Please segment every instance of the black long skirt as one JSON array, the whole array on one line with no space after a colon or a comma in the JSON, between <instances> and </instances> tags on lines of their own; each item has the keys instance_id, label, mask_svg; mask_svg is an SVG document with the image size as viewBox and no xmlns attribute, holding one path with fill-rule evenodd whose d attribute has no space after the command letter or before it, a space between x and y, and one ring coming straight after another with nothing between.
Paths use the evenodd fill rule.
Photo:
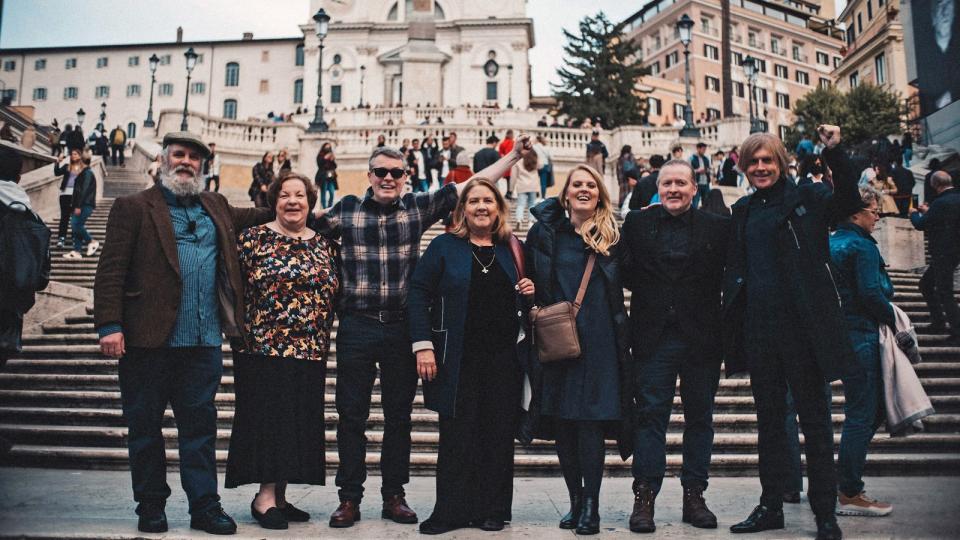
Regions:
<instances>
[{"instance_id":1,"label":"black long skirt","mask_svg":"<svg viewBox=\"0 0 960 540\"><path fill-rule=\"evenodd\" d=\"M236 400L235 414L227 464L225 486L231 488L246 484L279 482L325 485L325 431L324 414L325 362L234 353L234 369Z\"/></svg>"},{"instance_id":2,"label":"black long skirt","mask_svg":"<svg viewBox=\"0 0 960 540\"><path fill-rule=\"evenodd\" d=\"M471 521L492 518L510 521L514 470L514 438L519 417L522 386L522 375L517 363L516 350L513 346L491 354L466 351L463 355L454 417L441 416L436 484L437 498L431 519L444 523L464 525Z\"/></svg>"}]
</instances>

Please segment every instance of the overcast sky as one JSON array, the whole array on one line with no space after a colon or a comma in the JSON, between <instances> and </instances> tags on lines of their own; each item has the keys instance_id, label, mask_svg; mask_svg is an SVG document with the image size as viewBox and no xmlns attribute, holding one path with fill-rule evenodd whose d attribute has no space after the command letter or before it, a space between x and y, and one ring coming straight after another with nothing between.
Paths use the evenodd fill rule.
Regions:
<instances>
[{"instance_id":1,"label":"overcast sky","mask_svg":"<svg viewBox=\"0 0 960 540\"><path fill-rule=\"evenodd\" d=\"M297 26L309 20L309 0L207 0L0 0L3 11L0 29L0 48L84 45L169 41L174 41L176 27L183 26L185 40L229 39L241 37L242 32L251 31L258 37L288 37L301 35ZM536 45L530 52L534 95L550 94L549 82L557 82L556 70L562 63L562 28L574 30L580 18L603 10L612 21L619 21L636 11L644 4L644 0L528 0L527 13L534 21ZM259 9L238 9L238 6L263 6Z\"/></svg>"}]
</instances>

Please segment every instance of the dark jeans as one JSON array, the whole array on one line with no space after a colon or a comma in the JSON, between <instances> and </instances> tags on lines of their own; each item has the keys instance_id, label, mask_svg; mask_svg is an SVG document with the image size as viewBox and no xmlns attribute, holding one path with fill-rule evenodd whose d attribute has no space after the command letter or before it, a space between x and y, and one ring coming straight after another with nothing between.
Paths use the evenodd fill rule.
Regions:
<instances>
[{"instance_id":1,"label":"dark jeans","mask_svg":"<svg viewBox=\"0 0 960 540\"><path fill-rule=\"evenodd\" d=\"M697 193L694 197L692 204L692 208L699 208L706 203L710 190L710 184L698 184L698 189Z\"/></svg>"},{"instance_id":2,"label":"dark jeans","mask_svg":"<svg viewBox=\"0 0 960 540\"><path fill-rule=\"evenodd\" d=\"M82 206L80 215L71 214L71 225L73 241L73 249L79 252L93 240L86 228L86 222L94 210L94 207L88 206Z\"/></svg>"},{"instance_id":3,"label":"dark jeans","mask_svg":"<svg viewBox=\"0 0 960 540\"><path fill-rule=\"evenodd\" d=\"M551 166L547 165L548 166L541 167L538 171L539 178L540 182L540 192L541 198L546 198L546 192L548 187L549 181L552 171Z\"/></svg>"},{"instance_id":4,"label":"dark jeans","mask_svg":"<svg viewBox=\"0 0 960 540\"><path fill-rule=\"evenodd\" d=\"M863 491L864 485L862 478L869 443L876 432L878 409L883 406L883 385L880 360L879 338L877 333L851 330L850 333L857 361L856 369L842 377L845 399L845 417L838 456L839 482L839 490L848 496L854 496Z\"/></svg>"},{"instance_id":5,"label":"dark jeans","mask_svg":"<svg viewBox=\"0 0 960 540\"><path fill-rule=\"evenodd\" d=\"M919 284L922 295L931 313L931 322L937 324L950 323L950 333L955 336L960 336L960 309L954 294L954 274L960 261L940 260L934 260L923 275Z\"/></svg>"},{"instance_id":6,"label":"dark jeans","mask_svg":"<svg viewBox=\"0 0 960 540\"><path fill-rule=\"evenodd\" d=\"M127 353L119 362L119 379L123 412L129 430L128 447L135 501L163 504L172 492L166 482L166 466L164 438L161 431L164 413L168 403L172 406L177 426L181 483L188 499L191 514L218 506L216 457L217 413L214 401L223 370L221 347L157 348L128 348Z\"/></svg>"},{"instance_id":7,"label":"dark jeans","mask_svg":"<svg viewBox=\"0 0 960 540\"><path fill-rule=\"evenodd\" d=\"M682 486L707 488L714 433L712 418L714 398L718 386L720 367L696 365L699 359L695 357L686 338L675 327L666 327L653 353L646 358L637 358L636 380L639 421L635 435L635 445L632 471L635 478L646 480L654 490L655 494L659 492L666 469L666 451L665 438L671 414L678 375L680 379L680 394L684 413Z\"/></svg>"},{"instance_id":8,"label":"dark jeans","mask_svg":"<svg viewBox=\"0 0 960 540\"><path fill-rule=\"evenodd\" d=\"M336 188L336 184L332 181L325 181L321 183L320 195L321 199L321 208L327 208L332 207L334 203Z\"/></svg>"},{"instance_id":9,"label":"dark jeans","mask_svg":"<svg viewBox=\"0 0 960 540\"><path fill-rule=\"evenodd\" d=\"M799 437L800 430L797 418L797 411L792 393L788 387L787 398L787 410L785 423L790 459L788 471L788 477L785 488L785 493L799 493L803 491L803 475ZM824 394L828 402L832 404L832 390L829 383L824 383ZM832 432L832 417L828 416L826 420L826 428Z\"/></svg>"},{"instance_id":10,"label":"dark jeans","mask_svg":"<svg viewBox=\"0 0 960 540\"><path fill-rule=\"evenodd\" d=\"M118 160L120 165L124 165L124 146L120 145L111 145L111 162L113 166L117 166Z\"/></svg>"},{"instance_id":11,"label":"dark jeans","mask_svg":"<svg viewBox=\"0 0 960 540\"><path fill-rule=\"evenodd\" d=\"M337 428L338 455L340 461L335 482L338 487L340 500L360 501L364 492L363 484L367 476L365 461L366 453L366 426L369 415L371 395L379 363L382 408L384 416L384 430L380 467L383 485L380 492L384 498L404 494L404 485L409 482L411 414L418 381L415 357L411 350L407 322L383 323L361 316L347 313L341 319L337 340L337 358L336 407L339 417Z\"/></svg>"},{"instance_id":12,"label":"dark jeans","mask_svg":"<svg viewBox=\"0 0 960 540\"><path fill-rule=\"evenodd\" d=\"M67 227L71 217L73 208L72 207L72 202L73 198L72 195L59 195L60 217L58 227L58 239L66 239Z\"/></svg>"},{"instance_id":13,"label":"dark jeans","mask_svg":"<svg viewBox=\"0 0 960 540\"><path fill-rule=\"evenodd\" d=\"M602 421L578 420L569 420L556 418L556 447L562 473L569 492L582 490L584 497L598 498L602 481L605 453L605 444Z\"/></svg>"},{"instance_id":14,"label":"dark jeans","mask_svg":"<svg viewBox=\"0 0 960 540\"><path fill-rule=\"evenodd\" d=\"M782 508L782 496L788 481L790 457L788 439L784 420L787 410L786 397L788 386L792 392L804 435L808 478L808 497L814 513L819 516L833 515L836 501L836 475L833 459L833 434L830 423L830 404L823 392L824 380L820 370L813 361L813 353L807 347L779 346L769 347L763 358L750 358L751 386L757 410L758 428L759 473L762 489L761 504L774 508Z\"/></svg>"},{"instance_id":15,"label":"dark jeans","mask_svg":"<svg viewBox=\"0 0 960 540\"><path fill-rule=\"evenodd\" d=\"M220 184L220 179L219 175L212 175L206 177L205 182L205 191L210 191L210 186L212 182L215 185L214 192L219 192Z\"/></svg>"}]
</instances>

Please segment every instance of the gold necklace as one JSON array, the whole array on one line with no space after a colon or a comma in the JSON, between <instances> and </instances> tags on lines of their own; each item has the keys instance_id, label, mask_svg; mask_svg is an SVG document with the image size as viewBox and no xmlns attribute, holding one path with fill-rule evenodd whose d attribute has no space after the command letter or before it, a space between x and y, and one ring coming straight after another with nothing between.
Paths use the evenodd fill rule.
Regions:
<instances>
[{"instance_id":1,"label":"gold necklace","mask_svg":"<svg viewBox=\"0 0 960 540\"><path fill-rule=\"evenodd\" d=\"M482 268L481 272L485 274L489 273L489 269L494 263L496 257L496 253L494 252L490 262L485 266L482 261L477 257L476 252L471 249L471 252L474 258Z\"/></svg>"}]
</instances>

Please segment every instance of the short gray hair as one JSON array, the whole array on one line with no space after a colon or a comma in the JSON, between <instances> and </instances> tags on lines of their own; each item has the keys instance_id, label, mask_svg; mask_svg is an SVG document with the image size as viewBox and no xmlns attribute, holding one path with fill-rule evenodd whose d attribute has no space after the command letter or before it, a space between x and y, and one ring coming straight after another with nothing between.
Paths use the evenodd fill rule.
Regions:
<instances>
[{"instance_id":1,"label":"short gray hair","mask_svg":"<svg viewBox=\"0 0 960 540\"><path fill-rule=\"evenodd\" d=\"M935 171L931 177L931 187L936 190L946 187L949 187L953 185L953 181L949 173L945 171Z\"/></svg>"},{"instance_id":2,"label":"short gray hair","mask_svg":"<svg viewBox=\"0 0 960 540\"><path fill-rule=\"evenodd\" d=\"M403 161L404 160L404 156L398 149L387 146L378 147L373 150L368 162L368 168L373 168L374 159L380 156L386 156L386 157Z\"/></svg>"},{"instance_id":3,"label":"short gray hair","mask_svg":"<svg viewBox=\"0 0 960 540\"><path fill-rule=\"evenodd\" d=\"M670 159L659 168L660 172L658 175L657 182L659 185L659 178L661 174L662 176L662 171L668 167L675 166L683 167L690 173L691 181L696 181L696 177L695 172L692 166L688 161L681 159Z\"/></svg>"},{"instance_id":4,"label":"short gray hair","mask_svg":"<svg viewBox=\"0 0 960 540\"><path fill-rule=\"evenodd\" d=\"M870 184L864 184L859 186L859 190L864 209L872 203L876 203L879 207L882 197L881 192Z\"/></svg>"}]
</instances>

